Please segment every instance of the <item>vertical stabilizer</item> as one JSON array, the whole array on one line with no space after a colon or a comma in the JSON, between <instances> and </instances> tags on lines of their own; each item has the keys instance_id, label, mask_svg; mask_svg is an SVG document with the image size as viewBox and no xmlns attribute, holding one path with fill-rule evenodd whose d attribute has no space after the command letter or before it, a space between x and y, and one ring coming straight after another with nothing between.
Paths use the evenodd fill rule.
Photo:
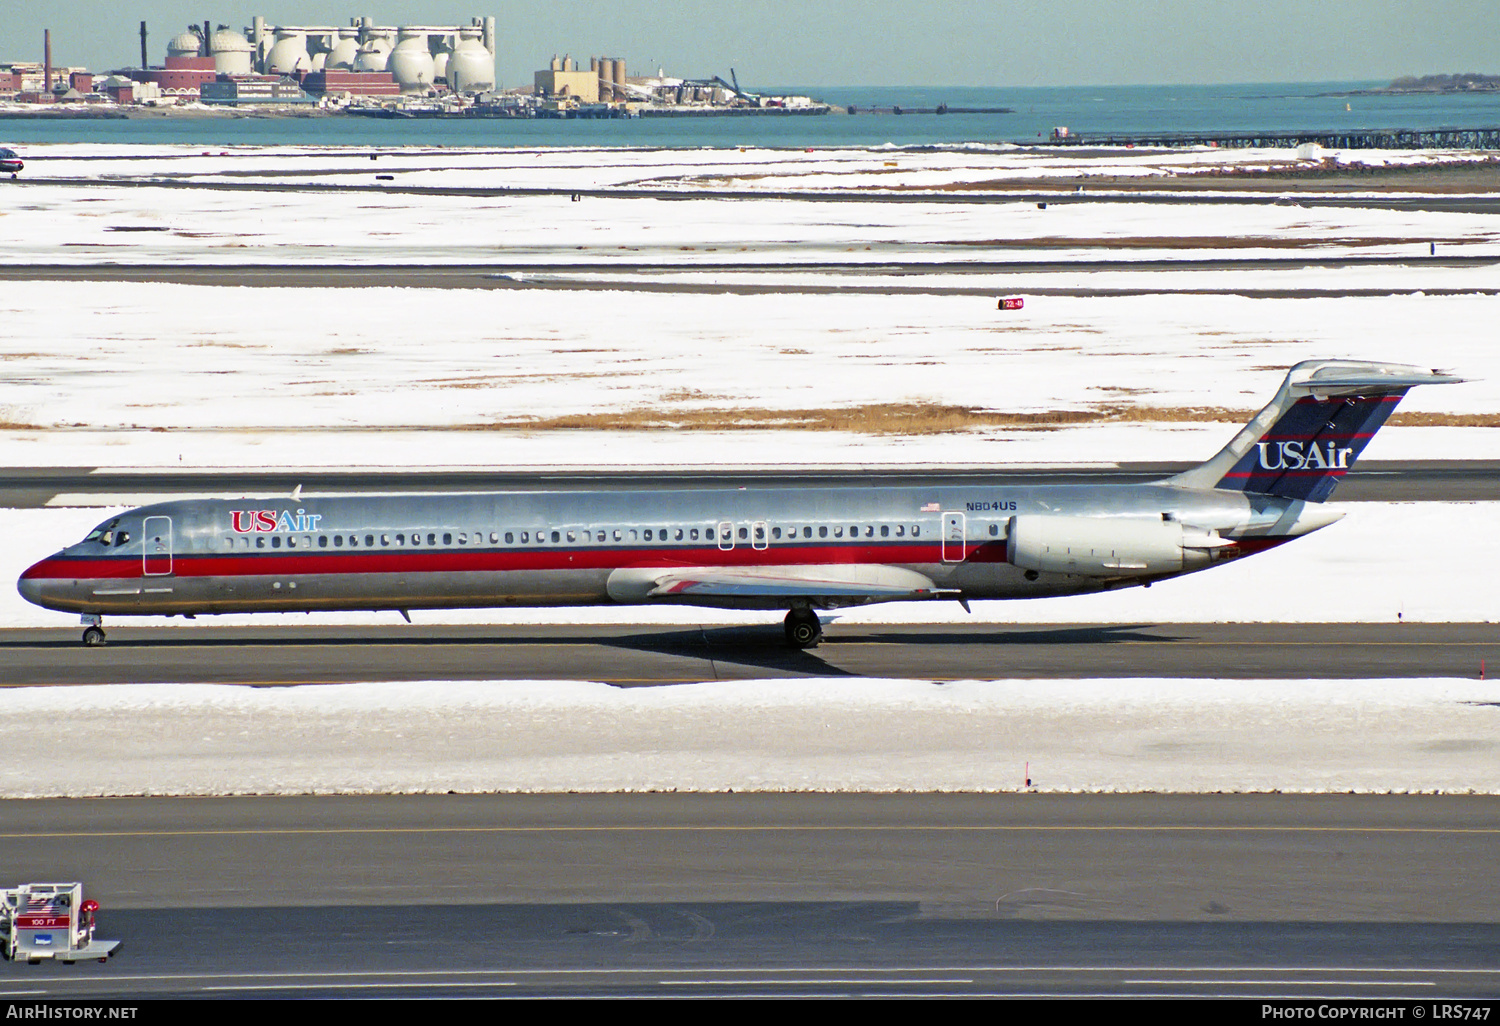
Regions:
<instances>
[{"instance_id":1,"label":"vertical stabilizer","mask_svg":"<svg viewBox=\"0 0 1500 1026\"><path fill-rule=\"evenodd\" d=\"M1455 383L1464 380L1442 372L1405 365L1338 360L1313 360L1292 366L1275 398L1249 422L1221 452L1202 465L1170 479L1169 484L1187 488L1231 490L1318 502L1328 497L1409 388L1423 384Z\"/></svg>"}]
</instances>

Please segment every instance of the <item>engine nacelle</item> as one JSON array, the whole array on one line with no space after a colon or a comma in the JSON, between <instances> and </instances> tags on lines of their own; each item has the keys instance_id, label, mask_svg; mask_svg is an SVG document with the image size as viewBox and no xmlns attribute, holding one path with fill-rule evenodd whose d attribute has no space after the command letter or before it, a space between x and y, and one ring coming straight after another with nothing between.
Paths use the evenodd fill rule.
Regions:
<instances>
[{"instance_id":1,"label":"engine nacelle","mask_svg":"<svg viewBox=\"0 0 1500 1026\"><path fill-rule=\"evenodd\" d=\"M1038 515L1019 515L1009 519L1007 542L1008 562L1025 570L1097 577L1129 577L1179 573L1205 567L1217 557L1218 550L1233 544L1211 531L1184 525L1176 520Z\"/></svg>"}]
</instances>

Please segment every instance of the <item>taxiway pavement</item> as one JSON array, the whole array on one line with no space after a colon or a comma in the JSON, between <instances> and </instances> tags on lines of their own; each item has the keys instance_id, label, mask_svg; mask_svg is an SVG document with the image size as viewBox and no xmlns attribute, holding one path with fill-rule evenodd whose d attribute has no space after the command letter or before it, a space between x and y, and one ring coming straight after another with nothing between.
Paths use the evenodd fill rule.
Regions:
<instances>
[{"instance_id":1,"label":"taxiway pavement","mask_svg":"<svg viewBox=\"0 0 1500 1026\"><path fill-rule=\"evenodd\" d=\"M765 626L542 625L215 627L210 624L152 628L107 625L109 642L104 648L84 648L76 628L0 630L0 684L7 686L130 683L215 683L272 686L380 681L467 680L590 680L631 687L702 681L811 677L861 677L929 680L1126 678L1323 679L1478 677L1485 668L1500 668L1500 630L1493 624L1190 624L908 625L828 624L823 643L810 651L787 648L777 614L768 613Z\"/></svg>"},{"instance_id":2,"label":"taxiway pavement","mask_svg":"<svg viewBox=\"0 0 1500 1026\"><path fill-rule=\"evenodd\" d=\"M1500 832L1500 799L1478 796L637 794L50 801L0 802L0 843L16 879L82 879L102 906L99 936L124 941L112 962L69 966L0 964L0 999L72 999L234 996L1180 995L1249 997L1494 998L1500 983L1492 952L1500 938L1500 894L1490 883Z\"/></svg>"}]
</instances>

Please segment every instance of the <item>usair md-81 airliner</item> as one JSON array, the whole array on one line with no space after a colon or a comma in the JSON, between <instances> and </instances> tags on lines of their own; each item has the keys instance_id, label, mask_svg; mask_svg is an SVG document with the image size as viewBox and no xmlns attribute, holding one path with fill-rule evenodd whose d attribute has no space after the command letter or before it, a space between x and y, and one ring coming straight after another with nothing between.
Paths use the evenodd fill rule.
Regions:
<instances>
[{"instance_id":1,"label":"usair md-81 airliner","mask_svg":"<svg viewBox=\"0 0 1500 1026\"><path fill-rule=\"evenodd\" d=\"M735 488L476 493L173 501L136 509L101 524L83 540L33 565L19 578L19 592L33 604L83 614L85 644L103 644L102 616L320 610L399 610L426 608L674 603L745 609L787 609L785 635L792 646L814 646L823 631L815 610L891 601L1031 598L1091 592L1151 583L1262 551L1327 525L1342 515L1319 508L1409 387L1462 380L1448 374L1395 364L1322 359L1292 367L1275 398L1210 461L1173 477L1142 485L1019 486L998 481L936 486Z\"/></svg>"}]
</instances>

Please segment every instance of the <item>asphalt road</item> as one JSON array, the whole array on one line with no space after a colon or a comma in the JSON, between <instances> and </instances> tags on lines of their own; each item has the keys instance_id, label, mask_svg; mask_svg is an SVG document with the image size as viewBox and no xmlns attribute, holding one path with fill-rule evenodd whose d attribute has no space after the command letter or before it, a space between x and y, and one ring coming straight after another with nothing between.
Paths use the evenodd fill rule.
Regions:
<instances>
[{"instance_id":1,"label":"asphalt road","mask_svg":"<svg viewBox=\"0 0 1500 1026\"><path fill-rule=\"evenodd\" d=\"M124 942L109 964L0 965L0 999L211 996L1227 995L1236 997L1491 998L1499 991L1500 893L1491 885L1500 836L1500 798L1455 796L661 795L657 794L46 801L0 803L0 841L14 879L80 879L102 906L99 936Z\"/></svg>"},{"instance_id":2,"label":"asphalt road","mask_svg":"<svg viewBox=\"0 0 1500 1026\"><path fill-rule=\"evenodd\" d=\"M992 467L954 467L941 469L862 468L676 469L669 471L563 469L353 470L331 469L163 471L84 467L0 468L0 508L39 508L63 495L87 497L110 505L110 496L249 495L287 494L300 484L307 494L612 488L657 491L673 487L773 487L799 485L925 486L991 480L1012 484L1104 484L1141 483L1166 477L1193 466L1189 463L1123 463L1097 467L1011 470ZM1362 461L1338 486L1334 501L1500 501L1500 461L1424 460L1420 461Z\"/></svg>"},{"instance_id":3,"label":"asphalt road","mask_svg":"<svg viewBox=\"0 0 1500 1026\"><path fill-rule=\"evenodd\" d=\"M932 680L1018 678L1173 677L1236 679L1353 679L1373 677L1477 677L1481 670L1500 674L1500 629L1493 624L1194 624L913 625L883 626L829 624L822 645L806 651L786 647L778 614L768 612L764 627L647 626L410 626L391 614L391 627L215 627L209 622L176 628L128 627L106 620L109 642L104 648L84 648L78 627L0 630L0 682L7 686L127 683L226 683L265 686L373 681L470 680L593 680L629 688L697 681L843 676Z\"/></svg>"}]
</instances>

